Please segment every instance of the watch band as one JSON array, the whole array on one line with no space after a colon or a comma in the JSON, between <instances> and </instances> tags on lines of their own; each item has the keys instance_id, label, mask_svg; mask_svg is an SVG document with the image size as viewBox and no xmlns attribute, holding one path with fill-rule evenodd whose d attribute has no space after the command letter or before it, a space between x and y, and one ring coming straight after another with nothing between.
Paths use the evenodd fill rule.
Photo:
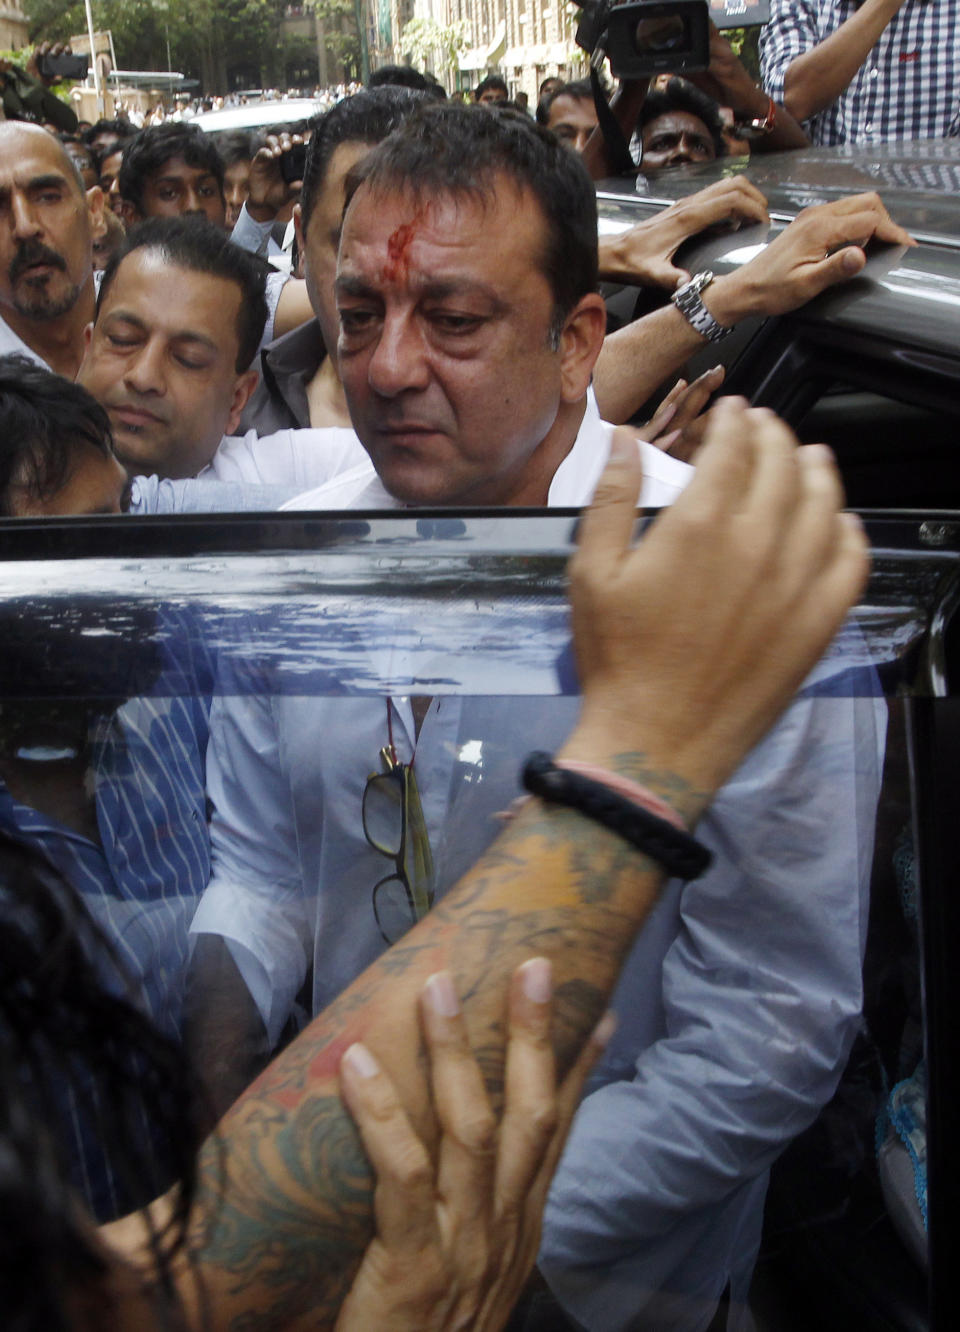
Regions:
<instances>
[{"instance_id":1,"label":"watch band","mask_svg":"<svg viewBox=\"0 0 960 1332\"><path fill-rule=\"evenodd\" d=\"M714 281L714 274L708 270L703 270L695 275L672 294L671 301L698 333L711 342L719 341L731 333L733 328L720 325L703 303L700 293Z\"/></svg>"}]
</instances>

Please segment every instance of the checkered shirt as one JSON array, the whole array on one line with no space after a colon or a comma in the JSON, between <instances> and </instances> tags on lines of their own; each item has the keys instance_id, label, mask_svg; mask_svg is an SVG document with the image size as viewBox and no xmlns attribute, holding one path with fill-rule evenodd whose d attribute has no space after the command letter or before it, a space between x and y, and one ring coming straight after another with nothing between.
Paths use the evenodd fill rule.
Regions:
<instances>
[{"instance_id":1,"label":"checkered shirt","mask_svg":"<svg viewBox=\"0 0 960 1332\"><path fill-rule=\"evenodd\" d=\"M960 136L960 0L907 0L883 32L844 94L804 125L814 144L861 143ZM763 86L776 102L782 102L785 72L793 60L827 38L858 9L852 0L772 0L770 21L761 34L761 69Z\"/></svg>"}]
</instances>

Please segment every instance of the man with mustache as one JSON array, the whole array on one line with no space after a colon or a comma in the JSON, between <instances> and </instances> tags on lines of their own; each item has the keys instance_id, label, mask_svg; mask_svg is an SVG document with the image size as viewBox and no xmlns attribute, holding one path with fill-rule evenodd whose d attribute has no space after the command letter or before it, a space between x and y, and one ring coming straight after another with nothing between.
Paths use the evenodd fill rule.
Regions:
<instances>
[{"instance_id":1,"label":"man with mustache","mask_svg":"<svg viewBox=\"0 0 960 1332\"><path fill-rule=\"evenodd\" d=\"M75 376L83 354L83 329L93 318L95 296L92 257L92 240L104 233L103 196L98 186L86 192L76 167L58 140L40 127L24 122L0 123L0 354L21 353L71 379Z\"/></svg>"}]
</instances>

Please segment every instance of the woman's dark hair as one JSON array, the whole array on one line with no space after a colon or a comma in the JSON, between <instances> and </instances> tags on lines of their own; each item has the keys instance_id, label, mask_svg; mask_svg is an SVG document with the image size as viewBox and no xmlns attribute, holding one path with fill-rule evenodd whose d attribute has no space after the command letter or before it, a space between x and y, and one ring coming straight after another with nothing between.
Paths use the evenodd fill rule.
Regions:
<instances>
[{"instance_id":1,"label":"woman's dark hair","mask_svg":"<svg viewBox=\"0 0 960 1332\"><path fill-rule=\"evenodd\" d=\"M718 158L725 155L726 147L718 104L704 92L686 80L675 76L670 79L664 89L651 92L645 99L638 118L637 130L640 135L648 124L666 114L682 112L695 116L703 122L710 134Z\"/></svg>"},{"instance_id":2,"label":"woman's dark hair","mask_svg":"<svg viewBox=\"0 0 960 1332\"><path fill-rule=\"evenodd\" d=\"M85 389L21 355L0 356L0 517L13 515L13 489L23 489L29 497L44 500L54 496L66 482L75 464L77 446L83 442L109 458L113 450L111 430L107 414Z\"/></svg>"},{"instance_id":3,"label":"woman's dark hair","mask_svg":"<svg viewBox=\"0 0 960 1332\"><path fill-rule=\"evenodd\" d=\"M544 217L546 238L540 266L555 300L550 336L556 340L570 311L583 296L597 289L598 280L596 191L580 158L522 112L479 113L469 106L430 104L421 106L359 164L348 178L348 197L363 183L375 190L408 192L419 201L434 197L467 198L487 206L497 176L505 176L534 197Z\"/></svg>"},{"instance_id":4,"label":"woman's dark hair","mask_svg":"<svg viewBox=\"0 0 960 1332\"><path fill-rule=\"evenodd\" d=\"M104 272L97 300L97 318L120 265L128 255L139 249L156 250L166 263L197 273L208 274L234 283L240 288L241 299L237 320L238 350L236 369L240 374L249 368L260 345L268 313L265 292L266 275L270 270L264 262L231 242L224 232L202 217L152 217L132 228L108 263Z\"/></svg>"},{"instance_id":5,"label":"woman's dark hair","mask_svg":"<svg viewBox=\"0 0 960 1332\"><path fill-rule=\"evenodd\" d=\"M122 198L130 202L141 214L146 181L172 159L180 158L189 166L206 170L216 178L221 196L224 188L224 168L221 156L212 138L197 127L180 122L142 128L125 145L118 180L118 187Z\"/></svg>"},{"instance_id":6,"label":"woman's dark hair","mask_svg":"<svg viewBox=\"0 0 960 1332\"><path fill-rule=\"evenodd\" d=\"M0 1209L5 1220L0 1298L6 1332L68 1332L84 1290L93 1296L106 1268L103 1252L78 1210L64 1143L63 1088L68 1086L110 1149L113 1163L144 1202L169 1186L169 1179L159 1180L136 1114L146 1103L153 1122L169 1145L169 1162L177 1182L170 1224L160 1232L147 1223L155 1267L158 1306L170 1310L172 1327L177 1303L170 1275L172 1255L182 1246L196 1187L195 1140L191 1119L194 1091L178 1047L159 1033L124 993L106 985L103 976L123 974L112 948L75 891L52 869L40 852L0 832Z\"/></svg>"},{"instance_id":7,"label":"woman's dark hair","mask_svg":"<svg viewBox=\"0 0 960 1332\"><path fill-rule=\"evenodd\" d=\"M300 201L303 231L307 229L310 217L324 187L330 161L337 148L344 143L361 143L375 146L408 118L427 96L423 91L385 83L343 99L312 122L312 134L308 148Z\"/></svg>"}]
</instances>

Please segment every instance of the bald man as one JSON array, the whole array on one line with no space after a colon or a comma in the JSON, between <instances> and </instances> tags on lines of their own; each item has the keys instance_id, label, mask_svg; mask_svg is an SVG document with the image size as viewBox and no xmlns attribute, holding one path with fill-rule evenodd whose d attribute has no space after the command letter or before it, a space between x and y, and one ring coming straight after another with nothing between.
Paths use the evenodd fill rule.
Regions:
<instances>
[{"instance_id":1,"label":"bald man","mask_svg":"<svg viewBox=\"0 0 960 1332\"><path fill-rule=\"evenodd\" d=\"M0 354L21 353L71 379L76 375L83 353L83 328L93 320L95 298L92 252L93 240L105 234L103 194L98 186L86 191L76 167L60 142L43 128L24 122L0 122Z\"/></svg>"}]
</instances>

